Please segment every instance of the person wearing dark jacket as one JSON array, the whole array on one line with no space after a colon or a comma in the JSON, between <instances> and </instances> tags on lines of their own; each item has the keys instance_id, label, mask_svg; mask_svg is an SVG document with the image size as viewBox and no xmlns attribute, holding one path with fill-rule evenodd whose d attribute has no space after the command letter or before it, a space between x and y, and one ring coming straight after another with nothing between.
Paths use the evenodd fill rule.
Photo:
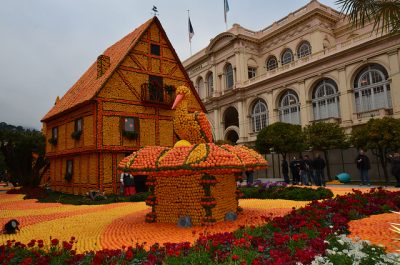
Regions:
<instances>
[{"instance_id":1,"label":"person wearing dark jacket","mask_svg":"<svg viewBox=\"0 0 400 265\"><path fill-rule=\"evenodd\" d=\"M400 153L397 152L392 155L389 155L389 160L391 164L391 171L392 175L396 178L396 186L394 187L400 187Z\"/></svg>"},{"instance_id":2,"label":"person wearing dark jacket","mask_svg":"<svg viewBox=\"0 0 400 265\"><path fill-rule=\"evenodd\" d=\"M370 168L370 163L369 158L365 155L363 150L360 150L360 152L355 161L358 169L359 169L361 180L361 185L370 185L370 181L368 173L368 171Z\"/></svg>"},{"instance_id":3,"label":"person wearing dark jacket","mask_svg":"<svg viewBox=\"0 0 400 265\"><path fill-rule=\"evenodd\" d=\"M304 160L302 156L300 156L299 163L300 175L301 183L308 186L309 184L308 180L307 167L306 161Z\"/></svg>"},{"instance_id":4,"label":"person wearing dark jacket","mask_svg":"<svg viewBox=\"0 0 400 265\"><path fill-rule=\"evenodd\" d=\"M300 184L300 174L299 176L300 170L300 161L296 159L295 155L290 163L290 169L292 176L293 183L291 184L295 185Z\"/></svg>"},{"instance_id":5,"label":"person wearing dark jacket","mask_svg":"<svg viewBox=\"0 0 400 265\"><path fill-rule=\"evenodd\" d=\"M322 156L319 154L318 153L315 159L314 158L313 164L315 172L315 177L316 185L321 186L325 186L325 182L324 171L326 165L324 159L320 157Z\"/></svg>"},{"instance_id":6,"label":"person wearing dark jacket","mask_svg":"<svg viewBox=\"0 0 400 265\"><path fill-rule=\"evenodd\" d=\"M310 186L314 181L315 186L316 184L316 182L314 178L313 169L313 163L311 159L310 159L308 155L305 155L304 157L305 169L308 180L307 182Z\"/></svg>"},{"instance_id":7,"label":"person wearing dark jacket","mask_svg":"<svg viewBox=\"0 0 400 265\"><path fill-rule=\"evenodd\" d=\"M284 158L281 163L281 166L282 174L284 178L285 183L289 184L290 183L289 174L289 165L286 159Z\"/></svg>"}]
</instances>

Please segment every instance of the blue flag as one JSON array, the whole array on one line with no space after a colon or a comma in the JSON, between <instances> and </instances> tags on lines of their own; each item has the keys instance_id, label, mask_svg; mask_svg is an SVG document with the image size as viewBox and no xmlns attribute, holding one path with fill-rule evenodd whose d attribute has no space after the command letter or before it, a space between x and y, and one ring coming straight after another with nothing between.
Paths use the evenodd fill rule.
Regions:
<instances>
[{"instance_id":1,"label":"blue flag","mask_svg":"<svg viewBox=\"0 0 400 265\"><path fill-rule=\"evenodd\" d=\"M228 0L224 0L224 14L225 24L227 21L227 12L229 11L229 7Z\"/></svg>"},{"instance_id":2,"label":"blue flag","mask_svg":"<svg viewBox=\"0 0 400 265\"><path fill-rule=\"evenodd\" d=\"M192 38L194 36L194 32L191 22L190 18L189 16L188 23L189 39L190 42Z\"/></svg>"}]
</instances>

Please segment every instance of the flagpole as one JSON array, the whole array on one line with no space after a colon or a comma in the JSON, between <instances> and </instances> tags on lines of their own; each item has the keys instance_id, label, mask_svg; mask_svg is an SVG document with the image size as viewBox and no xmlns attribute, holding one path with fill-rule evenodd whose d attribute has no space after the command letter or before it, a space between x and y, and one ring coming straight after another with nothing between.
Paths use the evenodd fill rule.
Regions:
<instances>
[{"instance_id":1,"label":"flagpole","mask_svg":"<svg viewBox=\"0 0 400 265\"><path fill-rule=\"evenodd\" d=\"M188 34L189 40L190 52L190 56L192 56L192 50L191 41L190 32L190 28L189 31L189 36ZM189 10L187 10L188 14L188 22L190 19Z\"/></svg>"},{"instance_id":2,"label":"flagpole","mask_svg":"<svg viewBox=\"0 0 400 265\"><path fill-rule=\"evenodd\" d=\"M228 30L227 15L227 6L226 1L228 0L225 0L223 1L224 5L224 16L226 28L226 32Z\"/></svg>"}]
</instances>

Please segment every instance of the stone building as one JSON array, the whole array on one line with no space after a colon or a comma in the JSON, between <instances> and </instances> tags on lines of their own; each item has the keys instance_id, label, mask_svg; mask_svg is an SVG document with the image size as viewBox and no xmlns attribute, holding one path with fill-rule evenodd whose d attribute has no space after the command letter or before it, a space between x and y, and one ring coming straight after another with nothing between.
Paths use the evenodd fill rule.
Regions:
<instances>
[{"instance_id":1,"label":"stone building","mask_svg":"<svg viewBox=\"0 0 400 265\"><path fill-rule=\"evenodd\" d=\"M304 126L316 121L337 122L350 134L352 127L365 123L372 117L379 118L387 116L400 118L400 35L375 34L372 23L360 29L353 28L340 12L313 0L304 6L262 30L254 31L244 28L237 24L227 31L221 33L211 40L208 46L183 62L186 69L207 110L214 129L216 139L223 139L242 144L253 144L259 131L270 124L280 121ZM353 171L356 150L349 150L339 156L336 150L331 153L334 173L342 171ZM381 175L375 167L372 174Z\"/></svg>"},{"instance_id":2,"label":"stone building","mask_svg":"<svg viewBox=\"0 0 400 265\"><path fill-rule=\"evenodd\" d=\"M182 85L190 87L193 93L189 101L190 111L205 110L178 57L158 19L154 17L104 51L82 76L66 93L42 119L44 132L49 143L46 148L46 155L50 161L49 174L51 187L55 190L67 193L82 194L92 189L113 193L118 192L120 179L117 170L117 166L121 159L145 145L172 146L176 140L173 131L173 116L174 112L171 108L175 95L175 88Z\"/></svg>"}]
</instances>

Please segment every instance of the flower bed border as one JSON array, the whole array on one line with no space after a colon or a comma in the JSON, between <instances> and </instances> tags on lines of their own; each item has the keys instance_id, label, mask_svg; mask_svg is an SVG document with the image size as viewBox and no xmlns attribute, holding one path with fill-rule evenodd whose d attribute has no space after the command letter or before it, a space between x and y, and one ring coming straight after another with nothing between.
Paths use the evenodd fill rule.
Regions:
<instances>
[{"instance_id":1,"label":"flower bed border","mask_svg":"<svg viewBox=\"0 0 400 265\"><path fill-rule=\"evenodd\" d=\"M143 245L115 250L109 250L93 251L82 254L77 254L72 249L73 240L61 244L53 241L51 246L36 245L36 241L27 245L10 241L6 244L0 246L0 264L48 264L52 261L63 259L62 262L66 264L109 264L127 261L133 261L137 264L168 264L168 260L172 258L184 259L195 252L214 262L223 262L236 261L254 265L261 264L295 264L299 262L306 264L310 263L316 255L324 255L327 246L326 239L336 233L348 233L348 221L357 219L394 210L398 211L400 204L400 192L392 192L380 189L371 189L367 194L353 189L353 193L320 202L314 201L308 205L297 210L293 210L284 217L262 217L267 224L257 227L243 227L233 233L221 233L210 235L201 235L193 246L188 243L165 243L162 247L158 244L151 246L149 251L145 251Z\"/></svg>"}]
</instances>

